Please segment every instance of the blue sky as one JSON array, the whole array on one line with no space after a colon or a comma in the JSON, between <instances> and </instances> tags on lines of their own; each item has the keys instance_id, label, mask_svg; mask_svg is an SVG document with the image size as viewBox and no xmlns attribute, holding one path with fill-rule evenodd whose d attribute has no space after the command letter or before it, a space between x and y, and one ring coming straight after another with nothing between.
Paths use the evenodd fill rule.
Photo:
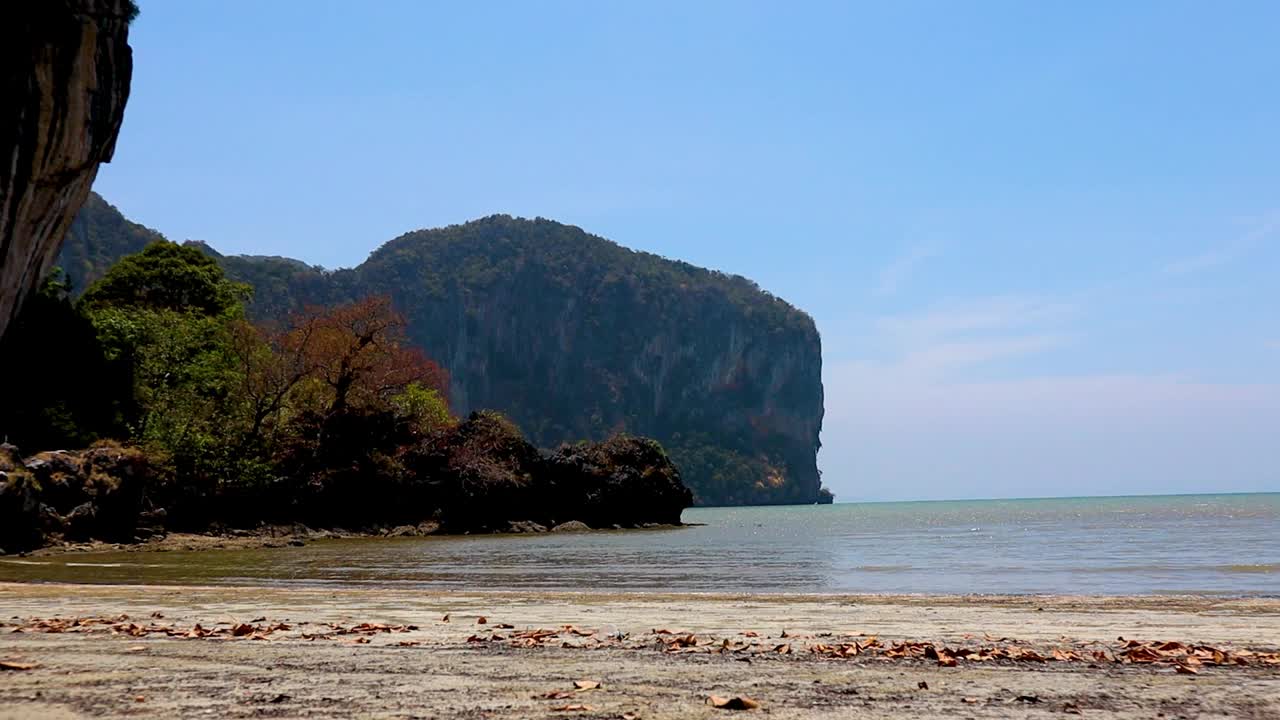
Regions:
<instances>
[{"instance_id":1,"label":"blue sky","mask_svg":"<svg viewBox=\"0 0 1280 720\"><path fill-rule=\"evenodd\" d=\"M133 29L134 87L115 161L102 170L96 188L126 214L177 239L204 239L223 251L289 255L329 267L354 265L381 243L409 229L459 222L496 212L555 218L633 247L750 277L813 315L823 336L827 413L820 463L827 483L845 500L1280 490L1280 92L1279 5L1267 2L671 3L145 0Z\"/></svg>"}]
</instances>

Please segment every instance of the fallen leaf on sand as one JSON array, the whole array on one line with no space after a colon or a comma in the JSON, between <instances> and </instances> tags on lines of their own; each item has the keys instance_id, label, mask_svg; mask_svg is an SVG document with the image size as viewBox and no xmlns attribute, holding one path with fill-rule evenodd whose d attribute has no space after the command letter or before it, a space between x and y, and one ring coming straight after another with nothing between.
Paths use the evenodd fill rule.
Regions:
<instances>
[{"instance_id":1,"label":"fallen leaf on sand","mask_svg":"<svg viewBox=\"0 0 1280 720\"><path fill-rule=\"evenodd\" d=\"M12 661L0 661L0 670L5 671L22 671L31 670L39 667L39 663L31 663Z\"/></svg>"},{"instance_id":2,"label":"fallen leaf on sand","mask_svg":"<svg viewBox=\"0 0 1280 720\"><path fill-rule=\"evenodd\" d=\"M1198 674L1199 671L1193 667L1186 665L1178 664L1175 668L1176 672L1180 674Z\"/></svg>"},{"instance_id":3,"label":"fallen leaf on sand","mask_svg":"<svg viewBox=\"0 0 1280 720\"><path fill-rule=\"evenodd\" d=\"M576 690L584 691L589 690L596 689L601 687L601 682L592 680L578 680L573 683Z\"/></svg>"},{"instance_id":4,"label":"fallen leaf on sand","mask_svg":"<svg viewBox=\"0 0 1280 720\"><path fill-rule=\"evenodd\" d=\"M483 616L479 616L477 619L476 623L481 625L486 624L488 623L487 617Z\"/></svg>"},{"instance_id":5,"label":"fallen leaf on sand","mask_svg":"<svg viewBox=\"0 0 1280 720\"><path fill-rule=\"evenodd\" d=\"M918 684L918 689L924 690L928 690L930 685L925 681L919 681Z\"/></svg>"},{"instance_id":6,"label":"fallen leaf on sand","mask_svg":"<svg viewBox=\"0 0 1280 720\"><path fill-rule=\"evenodd\" d=\"M749 710L761 707L758 702L746 696L740 696L726 697L714 695L710 695L707 700L707 703L718 709L735 710Z\"/></svg>"},{"instance_id":7,"label":"fallen leaf on sand","mask_svg":"<svg viewBox=\"0 0 1280 720\"><path fill-rule=\"evenodd\" d=\"M562 690L550 691L538 695L534 695L535 699L550 699L554 700L559 699L566 699L574 696L574 692Z\"/></svg>"},{"instance_id":8,"label":"fallen leaf on sand","mask_svg":"<svg viewBox=\"0 0 1280 720\"><path fill-rule=\"evenodd\" d=\"M588 705L576 704L570 704L551 708L552 711L557 712L587 712L594 711L594 707Z\"/></svg>"},{"instance_id":9,"label":"fallen leaf on sand","mask_svg":"<svg viewBox=\"0 0 1280 720\"><path fill-rule=\"evenodd\" d=\"M441 622L446 623L450 622L450 615L446 613L443 617L442 616Z\"/></svg>"},{"instance_id":10,"label":"fallen leaf on sand","mask_svg":"<svg viewBox=\"0 0 1280 720\"><path fill-rule=\"evenodd\" d=\"M142 652L146 651L148 647L142 646L132 646L127 648L127 652L133 653Z\"/></svg>"},{"instance_id":11,"label":"fallen leaf on sand","mask_svg":"<svg viewBox=\"0 0 1280 720\"><path fill-rule=\"evenodd\" d=\"M620 715L620 720L639 720L640 716L638 713L630 712L625 712Z\"/></svg>"},{"instance_id":12,"label":"fallen leaf on sand","mask_svg":"<svg viewBox=\"0 0 1280 720\"><path fill-rule=\"evenodd\" d=\"M139 695L134 698L135 702L141 703L146 701L144 700L146 700L145 696Z\"/></svg>"},{"instance_id":13,"label":"fallen leaf on sand","mask_svg":"<svg viewBox=\"0 0 1280 720\"><path fill-rule=\"evenodd\" d=\"M979 701L979 699L975 697L964 697L961 702L968 704L977 704Z\"/></svg>"}]
</instances>

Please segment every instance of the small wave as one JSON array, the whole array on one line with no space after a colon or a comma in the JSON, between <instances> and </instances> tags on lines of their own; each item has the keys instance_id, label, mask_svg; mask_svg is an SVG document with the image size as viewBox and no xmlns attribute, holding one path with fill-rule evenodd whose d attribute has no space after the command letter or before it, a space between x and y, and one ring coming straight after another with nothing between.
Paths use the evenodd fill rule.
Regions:
<instances>
[{"instance_id":1,"label":"small wave","mask_svg":"<svg viewBox=\"0 0 1280 720\"><path fill-rule=\"evenodd\" d=\"M899 572L912 570L914 566L908 565L862 565L854 568L855 571L870 572Z\"/></svg>"},{"instance_id":2,"label":"small wave","mask_svg":"<svg viewBox=\"0 0 1280 720\"><path fill-rule=\"evenodd\" d=\"M50 561L40 561L16 559L10 559L6 558L4 559L0 559L1 562L18 565L31 565L36 566L51 565L54 563Z\"/></svg>"},{"instance_id":3,"label":"small wave","mask_svg":"<svg viewBox=\"0 0 1280 720\"><path fill-rule=\"evenodd\" d=\"M80 562L66 562L65 567L90 567L115 568L124 567L127 563L102 563Z\"/></svg>"},{"instance_id":4,"label":"small wave","mask_svg":"<svg viewBox=\"0 0 1280 720\"><path fill-rule=\"evenodd\" d=\"M1234 564L1217 566L1213 569L1227 573L1266 574L1280 573L1280 563L1264 563L1260 564Z\"/></svg>"}]
</instances>

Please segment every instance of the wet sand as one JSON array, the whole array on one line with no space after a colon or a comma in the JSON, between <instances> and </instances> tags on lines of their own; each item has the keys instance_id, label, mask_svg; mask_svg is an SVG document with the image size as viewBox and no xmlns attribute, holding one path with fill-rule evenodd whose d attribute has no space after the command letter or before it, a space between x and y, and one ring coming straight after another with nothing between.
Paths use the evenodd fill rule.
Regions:
<instances>
[{"instance_id":1,"label":"wet sand","mask_svg":"<svg viewBox=\"0 0 1280 720\"><path fill-rule=\"evenodd\" d=\"M1170 664L1138 665L1113 661L1123 638L1266 651L1280 649L1280 600L1145 596L1133 598L1045 597L807 596L509 592L0 584L0 661L39 664L31 669L0 672L0 719L97 717L666 718L745 716L840 718L863 712L878 717L1043 717L1075 713L1090 717L1280 717L1280 665L1206 666L1182 674ZM873 635L885 648L905 639L954 648L998 645L1050 656L1054 649L1077 649L1087 660L1070 662L961 661L949 668L932 659L898 659L871 652L847 659L813 651L832 644L867 642ZM32 618L54 619L97 618L105 622L61 632L40 632ZM705 703L712 696L748 695L762 706L754 711L719 710ZM561 634L536 642L518 640L545 627ZM599 681L601 688L574 692L575 680ZM354 632L361 623L386 624L389 631ZM197 624L211 637L181 637ZM691 648L672 644L689 634L695 637ZM1088 660L1093 651L1106 653L1108 661Z\"/></svg>"}]
</instances>

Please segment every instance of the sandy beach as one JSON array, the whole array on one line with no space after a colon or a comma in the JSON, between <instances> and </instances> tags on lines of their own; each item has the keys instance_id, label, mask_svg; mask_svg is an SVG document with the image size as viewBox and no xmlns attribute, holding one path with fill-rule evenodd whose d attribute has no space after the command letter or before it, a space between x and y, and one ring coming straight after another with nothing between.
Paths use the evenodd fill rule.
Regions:
<instances>
[{"instance_id":1,"label":"sandy beach","mask_svg":"<svg viewBox=\"0 0 1280 720\"><path fill-rule=\"evenodd\" d=\"M1280 600L1179 597L738 596L593 593L430 592L385 590L0 584L0 661L17 668L1 672L0 718L150 717L589 718L687 718L763 714L772 717L847 717L855 711L882 717L1043 717L1066 714L1094 717L1213 717L1272 718L1280 716L1280 663ZM751 699L759 708L738 711L713 707L710 697Z\"/></svg>"}]
</instances>

